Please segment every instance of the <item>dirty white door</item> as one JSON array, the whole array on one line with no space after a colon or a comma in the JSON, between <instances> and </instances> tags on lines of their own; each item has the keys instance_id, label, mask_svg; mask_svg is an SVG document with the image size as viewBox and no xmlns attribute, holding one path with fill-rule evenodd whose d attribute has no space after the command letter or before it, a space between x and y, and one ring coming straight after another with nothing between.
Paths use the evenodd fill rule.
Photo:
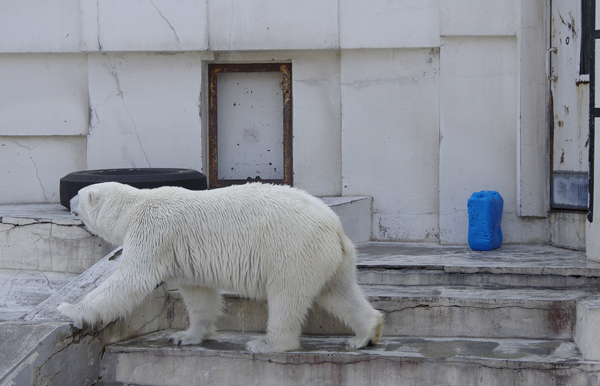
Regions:
<instances>
[{"instance_id":1,"label":"dirty white door","mask_svg":"<svg viewBox=\"0 0 600 386\"><path fill-rule=\"evenodd\" d=\"M291 105L290 74L291 64L228 64L228 65L210 65L209 150L209 182L212 188L255 181L291 184Z\"/></svg>"},{"instance_id":2,"label":"dirty white door","mask_svg":"<svg viewBox=\"0 0 600 386\"><path fill-rule=\"evenodd\" d=\"M551 40L548 52L547 72L550 79L553 129L551 134L552 142L551 165L551 208L558 209L586 210L588 205L588 178L589 114L589 75L581 74L582 12L582 0L551 0Z\"/></svg>"},{"instance_id":3,"label":"dirty white door","mask_svg":"<svg viewBox=\"0 0 600 386\"><path fill-rule=\"evenodd\" d=\"M218 74L218 125L220 129L218 135L218 179L223 180L244 180L248 178L266 180L283 179L283 146L282 85L283 77L281 73L254 73L224 73Z\"/></svg>"},{"instance_id":4,"label":"dirty white door","mask_svg":"<svg viewBox=\"0 0 600 386\"><path fill-rule=\"evenodd\" d=\"M600 18L600 8L597 3L597 0L582 0L582 12L584 16L584 40L586 40L587 49L582 56L587 63L590 76L589 92L590 142L590 150L589 154L590 162L589 178L590 190L587 219L592 224L594 217L594 201L595 192L599 190L594 186L596 185L595 170L599 170L595 165L598 158L595 154L595 149L598 148L596 138L596 128L600 127L600 98L596 98L596 90L598 90L600 85L600 79L596 74L596 69L600 68L600 57L594 53L600 51L600 31L597 30ZM587 250L591 252L596 261L600 243L597 241L598 227L593 227L589 227L587 239L588 241Z\"/></svg>"}]
</instances>

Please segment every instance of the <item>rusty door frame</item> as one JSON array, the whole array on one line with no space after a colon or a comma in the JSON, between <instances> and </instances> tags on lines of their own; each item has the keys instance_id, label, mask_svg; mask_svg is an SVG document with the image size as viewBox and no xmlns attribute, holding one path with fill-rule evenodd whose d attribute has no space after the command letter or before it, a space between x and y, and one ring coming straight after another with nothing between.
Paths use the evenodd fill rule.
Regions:
<instances>
[{"instance_id":1,"label":"rusty door frame","mask_svg":"<svg viewBox=\"0 0 600 386\"><path fill-rule=\"evenodd\" d=\"M579 51L578 55L580 60L579 68L575 69L579 76L584 74L582 70L585 59L582 54L586 32L583 28L585 18L590 16L583 11L587 0L576 0L581 2L581 6L578 23L573 18L573 16L569 10L570 21L560 13L560 8L555 5L555 0L551 0L550 5L549 25L550 29L550 47L547 51L546 70L550 86L549 93L549 137L550 151L549 155L550 167L550 190L549 194L551 210L582 212L590 212L591 204L589 192L592 188L589 183L594 170L591 166L590 152L591 148L589 142L593 133L589 131L586 145L587 151L582 147L578 148L582 155L586 155L588 159L586 165L587 171L574 167L563 169L555 166L555 161L560 160L560 165L563 165L566 146L562 149L562 153L557 151L556 144L565 142L556 142L555 135L557 126L573 129L573 125L560 119L556 107L566 102L563 95L568 95L570 91L565 92L565 80L571 85L571 79L566 68L561 68L563 72L567 71L567 75L557 76L554 72L555 58L565 57L564 49L569 45L569 35L564 40L564 45L556 26L562 24L572 32L572 41L577 42L576 38L580 40L577 45L570 45ZM581 78L574 83L578 88L581 83L589 83ZM575 25L580 26L581 36L577 36ZM561 87L556 89L558 81L562 82ZM569 113L565 103L565 112L564 117ZM558 96L562 102L554 103ZM578 6L571 3L571 8ZM554 93L557 89L561 93Z\"/></svg>"},{"instance_id":2,"label":"rusty door frame","mask_svg":"<svg viewBox=\"0 0 600 386\"><path fill-rule=\"evenodd\" d=\"M208 65L209 91L208 126L209 126L208 141L209 175L209 189L257 181L278 184L293 185L292 156L292 88L291 84L292 68L292 63L228 63L224 64L214 63ZM262 180L249 178L245 180L227 179L218 180L218 126L217 105L218 101L217 92L217 74L230 72L235 73L270 72L281 72L283 76L282 88L283 92L283 148L284 162L283 179L276 179Z\"/></svg>"},{"instance_id":3,"label":"rusty door frame","mask_svg":"<svg viewBox=\"0 0 600 386\"><path fill-rule=\"evenodd\" d=\"M595 58L596 54L595 49L596 40L600 38L600 30L596 30L596 0L592 0L587 4L582 4L582 8L586 8L588 18L588 22L581 34L588 36L589 44L587 55L581 60L587 60L590 78L589 89L589 154L588 158L589 166L589 198L587 219L591 224L593 221L594 208L595 160L595 119L600 117L600 109L596 107L595 96L595 78L596 80Z\"/></svg>"}]
</instances>

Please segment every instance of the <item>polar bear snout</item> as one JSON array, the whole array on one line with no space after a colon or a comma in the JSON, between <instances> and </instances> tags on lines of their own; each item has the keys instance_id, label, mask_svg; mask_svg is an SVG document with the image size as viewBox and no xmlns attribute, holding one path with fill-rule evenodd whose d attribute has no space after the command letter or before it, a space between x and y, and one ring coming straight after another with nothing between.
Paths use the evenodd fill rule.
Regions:
<instances>
[{"instance_id":1,"label":"polar bear snout","mask_svg":"<svg viewBox=\"0 0 600 386\"><path fill-rule=\"evenodd\" d=\"M80 215L79 214L79 196L77 195L70 200L70 205L71 213L76 216Z\"/></svg>"}]
</instances>

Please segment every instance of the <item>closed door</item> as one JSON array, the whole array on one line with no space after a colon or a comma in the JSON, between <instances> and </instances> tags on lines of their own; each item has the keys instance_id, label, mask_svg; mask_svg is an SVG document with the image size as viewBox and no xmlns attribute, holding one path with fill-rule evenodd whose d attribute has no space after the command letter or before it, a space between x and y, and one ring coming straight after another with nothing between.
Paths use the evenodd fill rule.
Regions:
<instances>
[{"instance_id":1,"label":"closed door","mask_svg":"<svg viewBox=\"0 0 600 386\"><path fill-rule=\"evenodd\" d=\"M209 108L209 183L212 188L257 181L292 185L292 165L291 150L292 146L291 123L291 63L270 64L214 64L209 66L210 97Z\"/></svg>"},{"instance_id":2,"label":"closed door","mask_svg":"<svg viewBox=\"0 0 600 386\"><path fill-rule=\"evenodd\" d=\"M582 0L551 0L551 46L548 52L548 75L550 83L552 115L551 192L551 209L572 210L588 210L588 187L589 119L589 75L584 73L582 63L582 44L583 40L582 25Z\"/></svg>"}]
</instances>

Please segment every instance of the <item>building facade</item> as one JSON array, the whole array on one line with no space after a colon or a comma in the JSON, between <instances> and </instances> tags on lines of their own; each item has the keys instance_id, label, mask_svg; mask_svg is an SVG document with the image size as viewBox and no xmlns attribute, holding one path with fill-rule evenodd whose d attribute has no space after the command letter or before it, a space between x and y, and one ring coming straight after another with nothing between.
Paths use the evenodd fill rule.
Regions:
<instances>
[{"instance_id":1,"label":"building facade","mask_svg":"<svg viewBox=\"0 0 600 386\"><path fill-rule=\"evenodd\" d=\"M0 3L0 163L0 204L59 202L58 179L70 172L88 169L157 167L196 168L209 176L214 154L219 158L219 179L279 178L287 158L295 186L318 196L372 196L372 240L467 243L467 200L474 191L496 190L504 197L503 230L505 243L547 243L575 249L586 249L586 207L569 207L575 198L569 192L587 181L589 79L581 63L584 12L579 1L541 0L369 0L185 0L174 2L163 0L30 0ZM237 71L219 74L218 82L210 83L211 65L289 64L290 74ZM291 150L285 150L280 105L287 75L289 80ZM211 119L218 121L218 146L211 142ZM216 96L218 107L210 105L211 92Z\"/></svg>"}]
</instances>

